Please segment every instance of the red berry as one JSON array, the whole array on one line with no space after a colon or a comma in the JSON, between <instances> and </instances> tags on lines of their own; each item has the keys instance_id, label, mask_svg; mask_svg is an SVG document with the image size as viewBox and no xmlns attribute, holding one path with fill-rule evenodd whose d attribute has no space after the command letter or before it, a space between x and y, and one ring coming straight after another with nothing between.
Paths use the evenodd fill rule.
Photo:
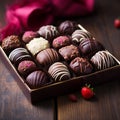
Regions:
<instances>
[{"instance_id":1,"label":"red berry","mask_svg":"<svg viewBox=\"0 0 120 120\"><path fill-rule=\"evenodd\" d=\"M71 95L68 95L69 99L73 102L77 102L77 96L73 94L69 94Z\"/></svg>"},{"instance_id":2,"label":"red berry","mask_svg":"<svg viewBox=\"0 0 120 120\"><path fill-rule=\"evenodd\" d=\"M120 18L119 20L118 18L114 20L114 25L116 28L120 28Z\"/></svg>"},{"instance_id":3,"label":"red berry","mask_svg":"<svg viewBox=\"0 0 120 120\"><path fill-rule=\"evenodd\" d=\"M84 97L82 98L88 99L92 98L94 95L94 93L92 89L88 86L84 86L83 88L82 86L81 92L82 96Z\"/></svg>"}]
</instances>

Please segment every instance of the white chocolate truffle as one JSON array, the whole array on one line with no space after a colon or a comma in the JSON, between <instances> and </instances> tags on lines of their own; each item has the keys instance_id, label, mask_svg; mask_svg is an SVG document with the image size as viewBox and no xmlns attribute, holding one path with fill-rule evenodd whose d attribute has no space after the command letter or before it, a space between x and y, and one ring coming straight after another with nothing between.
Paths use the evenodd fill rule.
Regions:
<instances>
[{"instance_id":1,"label":"white chocolate truffle","mask_svg":"<svg viewBox=\"0 0 120 120\"><path fill-rule=\"evenodd\" d=\"M32 40L27 44L26 45L27 49L33 54L31 55L35 55L39 52L45 49L50 47L50 46L49 42L45 39L41 37L39 38L35 38Z\"/></svg>"}]
</instances>

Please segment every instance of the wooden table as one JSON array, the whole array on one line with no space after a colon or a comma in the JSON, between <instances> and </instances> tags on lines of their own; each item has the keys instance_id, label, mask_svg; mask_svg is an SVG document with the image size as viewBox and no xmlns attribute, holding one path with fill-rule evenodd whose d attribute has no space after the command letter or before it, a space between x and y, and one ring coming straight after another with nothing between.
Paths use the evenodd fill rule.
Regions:
<instances>
[{"instance_id":1,"label":"wooden table","mask_svg":"<svg viewBox=\"0 0 120 120\"><path fill-rule=\"evenodd\" d=\"M0 120L58 120L112 120L120 120L120 81L113 78L113 81L108 83L103 84L95 87L96 99L89 101L84 100L80 95L78 90L75 94L77 94L78 98L78 102L74 103L69 100L67 95L49 99L38 103L37 105L33 105L29 102L16 83L16 82L1 60L0 61ZM98 41L102 42L105 47L114 55L120 60L120 30L119 30L115 28L113 23L115 18L119 16L120 16L120 1L118 0L96 0L96 7L95 12L91 15L85 17L75 18L75 20L85 27L85 28L93 34ZM5 1L0 4L0 19L3 23L3 17L5 10L3 6L8 0L3 0ZM58 20L61 21L63 20Z\"/></svg>"}]
</instances>

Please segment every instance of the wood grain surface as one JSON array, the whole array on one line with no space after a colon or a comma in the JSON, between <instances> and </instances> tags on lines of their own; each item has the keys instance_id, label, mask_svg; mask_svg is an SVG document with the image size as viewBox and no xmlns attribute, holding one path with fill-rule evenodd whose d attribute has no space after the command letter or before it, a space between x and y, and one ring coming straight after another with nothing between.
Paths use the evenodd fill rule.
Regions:
<instances>
[{"instance_id":1,"label":"wood grain surface","mask_svg":"<svg viewBox=\"0 0 120 120\"><path fill-rule=\"evenodd\" d=\"M15 81L15 80L2 62L2 60L0 60L0 120L120 120L120 81L119 79L117 80L113 78L113 81L97 86L96 85L94 89L96 94L95 98L89 101L83 99L80 94L80 90L75 93L78 97L78 101L76 102L72 102L69 100L67 95L56 97L58 98L52 98L44 101L40 101L38 104L34 105L31 104L27 99L20 89ZM95 3L95 12L92 14L88 16L77 18L72 18L72 20L74 20L78 22L82 25L89 31L93 34L96 39L97 40L101 42L110 52L120 60L120 29L116 29L114 26L114 19L119 16L120 16L120 0L96 0ZM11 2L8 0L4 0L0 5L0 20L4 25L4 21L3 17L5 12L5 4ZM58 23L64 20L62 19L60 19L55 21Z\"/></svg>"}]
</instances>

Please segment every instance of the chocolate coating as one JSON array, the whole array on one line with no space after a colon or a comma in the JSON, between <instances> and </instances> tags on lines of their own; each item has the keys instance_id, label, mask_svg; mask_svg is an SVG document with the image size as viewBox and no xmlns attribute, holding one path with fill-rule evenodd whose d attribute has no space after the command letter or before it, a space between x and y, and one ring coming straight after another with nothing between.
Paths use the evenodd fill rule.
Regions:
<instances>
[{"instance_id":1,"label":"chocolate coating","mask_svg":"<svg viewBox=\"0 0 120 120\"><path fill-rule=\"evenodd\" d=\"M24 48L18 48L14 49L9 55L9 58L12 63L16 65L18 65L21 61L26 60L28 60L32 59L28 51Z\"/></svg>"},{"instance_id":2,"label":"chocolate coating","mask_svg":"<svg viewBox=\"0 0 120 120\"><path fill-rule=\"evenodd\" d=\"M60 36L56 38L55 38L52 43L52 46L57 49L58 49L65 46L70 45L71 41L69 37L65 36Z\"/></svg>"},{"instance_id":3,"label":"chocolate coating","mask_svg":"<svg viewBox=\"0 0 120 120\"><path fill-rule=\"evenodd\" d=\"M101 50L104 50L104 48L101 43L95 40L87 39L85 39L81 41L79 45L79 48L82 55L87 57L91 57L92 56L97 52Z\"/></svg>"},{"instance_id":4,"label":"chocolate coating","mask_svg":"<svg viewBox=\"0 0 120 120\"><path fill-rule=\"evenodd\" d=\"M30 42L33 38L40 37L40 36L37 32L31 31L27 31L23 34L22 39L25 43L26 43Z\"/></svg>"},{"instance_id":5,"label":"chocolate coating","mask_svg":"<svg viewBox=\"0 0 120 120\"><path fill-rule=\"evenodd\" d=\"M76 23L72 21L67 20L63 22L59 25L58 29L61 34L66 35L71 35L78 27Z\"/></svg>"},{"instance_id":6,"label":"chocolate coating","mask_svg":"<svg viewBox=\"0 0 120 120\"><path fill-rule=\"evenodd\" d=\"M46 75L46 73L42 71L38 70L39 71L35 71L31 73L27 76L26 81L27 85L32 89L38 88L49 83L50 81L48 77L48 75Z\"/></svg>"},{"instance_id":7,"label":"chocolate coating","mask_svg":"<svg viewBox=\"0 0 120 120\"><path fill-rule=\"evenodd\" d=\"M72 35L72 42L76 44L78 44L83 40L86 38L87 39L94 39L92 35L88 32L83 30L75 30Z\"/></svg>"},{"instance_id":8,"label":"chocolate coating","mask_svg":"<svg viewBox=\"0 0 120 120\"><path fill-rule=\"evenodd\" d=\"M111 67L115 65L117 65L117 63L110 53L107 51L100 51L96 53L91 59L91 61L97 70L101 70L104 69Z\"/></svg>"},{"instance_id":9,"label":"chocolate coating","mask_svg":"<svg viewBox=\"0 0 120 120\"><path fill-rule=\"evenodd\" d=\"M14 35L13 35L6 37L2 42L2 47L5 52L9 52L16 48L21 46L21 43L18 36Z\"/></svg>"},{"instance_id":10,"label":"chocolate coating","mask_svg":"<svg viewBox=\"0 0 120 120\"><path fill-rule=\"evenodd\" d=\"M93 70L93 68L89 61L87 59L79 57L77 57L71 61L70 65L69 65L72 71L77 75L85 75L91 73Z\"/></svg>"},{"instance_id":11,"label":"chocolate coating","mask_svg":"<svg viewBox=\"0 0 120 120\"><path fill-rule=\"evenodd\" d=\"M59 33L56 27L52 25L45 25L47 26L42 26L38 31L39 34L47 40L51 41L59 35Z\"/></svg>"},{"instance_id":12,"label":"chocolate coating","mask_svg":"<svg viewBox=\"0 0 120 120\"><path fill-rule=\"evenodd\" d=\"M21 61L18 66L18 70L21 75L25 77L29 74L37 69L37 67L35 63L33 61L29 60L23 60L25 61Z\"/></svg>"},{"instance_id":13,"label":"chocolate coating","mask_svg":"<svg viewBox=\"0 0 120 120\"><path fill-rule=\"evenodd\" d=\"M80 56L79 52L77 47L71 44L71 45L60 48L59 51L60 55L67 61L69 61L75 58L76 57Z\"/></svg>"},{"instance_id":14,"label":"chocolate coating","mask_svg":"<svg viewBox=\"0 0 120 120\"><path fill-rule=\"evenodd\" d=\"M51 75L55 82L56 82L69 79L71 76L69 71L67 67L67 66L60 62L56 62L50 66L48 70L48 73Z\"/></svg>"},{"instance_id":15,"label":"chocolate coating","mask_svg":"<svg viewBox=\"0 0 120 120\"><path fill-rule=\"evenodd\" d=\"M42 51L37 54L36 58L39 63L44 66L50 65L55 62L59 61L59 59L60 59L58 54L56 50L55 52L55 50L51 48L48 48Z\"/></svg>"}]
</instances>

